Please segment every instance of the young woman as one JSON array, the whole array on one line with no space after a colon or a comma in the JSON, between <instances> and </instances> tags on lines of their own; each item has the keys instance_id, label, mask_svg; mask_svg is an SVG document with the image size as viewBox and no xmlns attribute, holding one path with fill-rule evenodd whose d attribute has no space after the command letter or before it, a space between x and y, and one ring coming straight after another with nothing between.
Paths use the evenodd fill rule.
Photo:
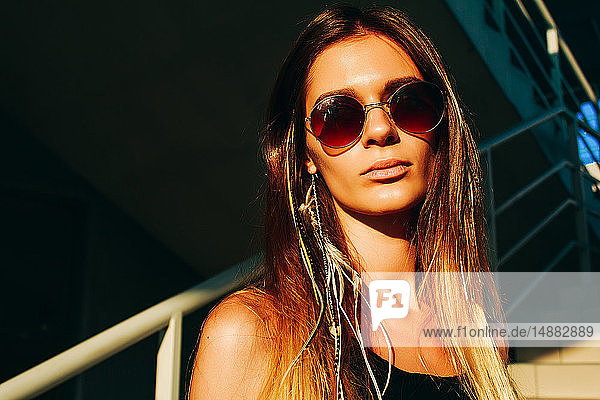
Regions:
<instances>
[{"instance_id":1,"label":"young woman","mask_svg":"<svg viewBox=\"0 0 600 400\"><path fill-rule=\"evenodd\" d=\"M231 294L210 312L202 327L189 392L190 399L366 399L377 398L520 399L506 368L506 348L494 346L468 347L411 347L392 340L392 349L375 333L372 347L366 348L359 335L360 300L370 272L416 273L481 272L489 271L480 181L481 174L476 144L459 99L441 57L427 36L399 11L388 7L338 7L325 10L309 23L293 45L279 73L269 105L262 146L267 173L264 256L259 272L245 289ZM443 322L479 320L481 292L464 279L456 284L435 279L412 296L411 315L401 322L415 332L434 316Z\"/></svg>"}]
</instances>

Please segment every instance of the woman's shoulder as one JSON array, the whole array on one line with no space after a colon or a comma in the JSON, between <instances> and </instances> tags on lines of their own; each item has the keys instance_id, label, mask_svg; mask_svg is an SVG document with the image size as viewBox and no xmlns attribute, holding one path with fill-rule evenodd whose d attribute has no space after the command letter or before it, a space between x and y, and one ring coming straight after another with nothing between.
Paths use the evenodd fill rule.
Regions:
<instances>
[{"instance_id":1,"label":"woman's shoulder","mask_svg":"<svg viewBox=\"0 0 600 400\"><path fill-rule=\"evenodd\" d=\"M243 289L229 295L222 300L210 311L201 328L190 386L190 399L229 398L256 398L271 357L272 337L269 331L269 311L267 298L255 289ZM264 306L259 308L261 300Z\"/></svg>"},{"instance_id":2,"label":"woman's shoulder","mask_svg":"<svg viewBox=\"0 0 600 400\"><path fill-rule=\"evenodd\" d=\"M261 290L255 287L248 287L232 293L227 296L216 305L209 313L203 324L202 331L206 332L214 337L217 335L229 337L236 334L250 334L255 333L263 336L268 335L268 332L272 318L273 312L272 302L267 294Z\"/></svg>"}]
</instances>

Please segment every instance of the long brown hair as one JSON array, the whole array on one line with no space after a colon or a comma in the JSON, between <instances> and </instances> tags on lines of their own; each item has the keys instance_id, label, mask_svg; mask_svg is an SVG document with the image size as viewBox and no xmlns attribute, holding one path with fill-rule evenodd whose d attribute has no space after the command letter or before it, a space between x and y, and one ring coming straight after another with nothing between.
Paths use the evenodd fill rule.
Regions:
<instances>
[{"instance_id":1,"label":"long brown hair","mask_svg":"<svg viewBox=\"0 0 600 400\"><path fill-rule=\"evenodd\" d=\"M408 53L425 79L439 86L446 96L446 118L437 140L432 176L426 195L415 214L413 243L417 251L416 271L448 272L453 271L489 271L479 158L473 130L465 116L464 108L454 88L454 83L432 41L402 13L393 8L373 6L361 9L349 6L325 9L309 23L294 43L284 61L271 94L261 145L261 153L266 166L264 258L258 281L253 285L260 295L256 301L273 309L268 325L274 340L272 364L260 399L315 399L332 398L335 388L333 341L326 323L315 326L319 318L319 305L312 281L322 290L324 286L323 263L316 240L316 233L307 214L298 211L298 227L294 223L289 198L298 206L304 203L312 179L304 167L306 145L303 121L307 75L316 57L328 47L346 39L372 33L390 38ZM518 394L496 347L451 348L449 356L457 370L465 371L463 385L474 399L518 399ZM317 179L322 224L340 262L357 271L362 268L340 225L331 196L323 180ZM346 399L363 398L369 378L365 370L351 365L356 360L352 353L357 347L349 325L342 325L343 345L341 379ZM438 280L436 289L426 293L435 312L444 313L448 300L463 296L463 289ZM354 317L353 306L357 299L351 284L346 282L343 306L350 318ZM303 263L297 230L302 232L314 271L307 271ZM479 315L466 304L459 312L476 321ZM308 344L287 375L284 375L309 338ZM474 300L481 295L469 288Z\"/></svg>"}]
</instances>

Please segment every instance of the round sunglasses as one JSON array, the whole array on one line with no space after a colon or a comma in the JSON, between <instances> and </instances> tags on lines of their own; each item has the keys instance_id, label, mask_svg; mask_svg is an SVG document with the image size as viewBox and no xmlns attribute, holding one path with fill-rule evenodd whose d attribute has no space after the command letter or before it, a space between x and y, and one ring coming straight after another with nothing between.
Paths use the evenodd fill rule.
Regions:
<instances>
[{"instance_id":1,"label":"round sunglasses","mask_svg":"<svg viewBox=\"0 0 600 400\"><path fill-rule=\"evenodd\" d=\"M441 90L435 84L419 80L415 80L400 86L390 97L388 101L363 105L355 98L345 95L334 95L323 99L316 104L311 111L310 116L305 118L309 130L323 145L333 148L342 148L354 144L362 135L368 110L379 107L384 109L399 128L405 131L418 134L433 131L442 121L444 114L444 97ZM382 106L387 105L387 109Z\"/></svg>"}]
</instances>

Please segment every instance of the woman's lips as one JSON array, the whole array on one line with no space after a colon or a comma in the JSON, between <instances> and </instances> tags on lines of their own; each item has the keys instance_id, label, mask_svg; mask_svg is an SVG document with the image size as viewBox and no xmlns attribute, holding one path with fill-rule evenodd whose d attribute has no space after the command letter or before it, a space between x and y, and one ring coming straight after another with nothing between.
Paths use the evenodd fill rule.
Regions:
<instances>
[{"instance_id":1,"label":"woman's lips","mask_svg":"<svg viewBox=\"0 0 600 400\"><path fill-rule=\"evenodd\" d=\"M400 178L404 176L408 170L408 166L401 164L391 167L380 169L374 169L364 174L368 178L374 180L387 180L395 178Z\"/></svg>"}]
</instances>

